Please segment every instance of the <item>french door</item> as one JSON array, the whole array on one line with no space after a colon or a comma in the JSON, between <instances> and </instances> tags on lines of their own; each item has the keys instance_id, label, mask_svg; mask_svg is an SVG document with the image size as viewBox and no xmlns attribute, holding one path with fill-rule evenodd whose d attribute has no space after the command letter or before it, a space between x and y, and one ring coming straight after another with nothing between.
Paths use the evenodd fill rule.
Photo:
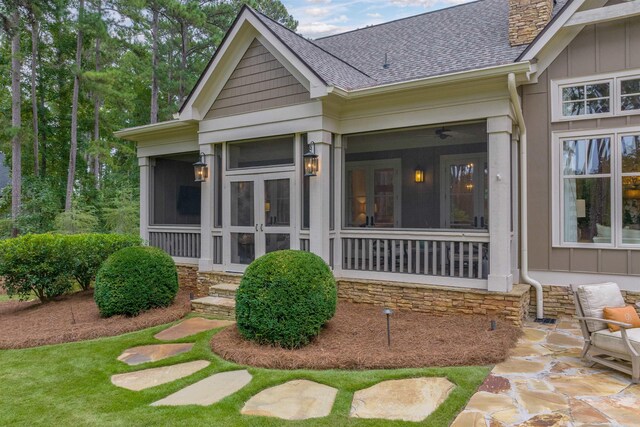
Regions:
<instances>
[{"instance_id":1,"label":"french door","mask_svg":"<svg viewBox=\"0 0 640 427\"><path fill-rule=\"evenodd\" d=\"M485 154L475 154L473 155L461 155L441 156L441 224L442 228L465 229L488 229L488 201L487 158Z\"/></svg>"},{"instance_id":2,"label":"french door","mask_svg":"<svg viewBox=\"0 0 640 427\"><path fill-rule=\"evenodd\" d=\"M366 227L395 228L400 227L401 209L401 164L399 159L350 162L345 165L347 178L346 189L347 193L346 222L346 227Z\"/></svg>"},{"instance_id":3,"label":"french door","mask_svg":"<svg viewBox=\"0 0 640 427\"><path fill-rule=\"evenodd\" d=\"M227 246L224 263L227 271L242 272L255 259L266 253L286 249L290 249L293 231L292 222L293 217L291 200L293 175L290 171L285 173L271 173L260 175L244 175L228 177L226 191L228 214L226 219L225 234L224 240Z\"/></svg>"}]
</instances>

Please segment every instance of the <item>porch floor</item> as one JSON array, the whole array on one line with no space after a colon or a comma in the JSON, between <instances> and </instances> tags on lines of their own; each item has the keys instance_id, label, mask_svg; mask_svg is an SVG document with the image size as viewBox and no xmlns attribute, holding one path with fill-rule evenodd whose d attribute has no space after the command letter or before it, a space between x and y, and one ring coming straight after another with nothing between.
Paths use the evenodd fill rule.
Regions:
<instances>
[{"instance_id":1,"label":"porch floor","mask_svg":"<svg viewBox=\"0 0 640 427\"><path fill-rule=\"evenodd\" d=\"M582 336L577 323L570 319L563 319L556 325L542 325L530 322L525 323L524 334L508 360L495 366L492 372L453 423L451 427L503 425L508 426L578 426L582 425L599 426L640 426L640 385L631 385L630 377L599 365L590 368L580 359Z\"/></svg>"}]
</instances>

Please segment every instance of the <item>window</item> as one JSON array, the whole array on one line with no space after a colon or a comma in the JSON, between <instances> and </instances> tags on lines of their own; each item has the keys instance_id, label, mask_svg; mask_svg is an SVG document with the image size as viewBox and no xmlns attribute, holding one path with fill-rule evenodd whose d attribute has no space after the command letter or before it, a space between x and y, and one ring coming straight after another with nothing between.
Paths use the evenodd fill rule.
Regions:
<instances>
[{"instance_id":1,"label":"window","mask_svg":"<svg viewBox=\"0 0 640 427\"><path fill-rule=\"evenodd\" d=\"M554 227L554 243L571 247L582 246L627 247L631 245L640 245L640 129L636 128L631 131L619 132L613 130L601 135L588 135L582 131L579 135L556 138L557 150L555 150L554 163L557 168L559 179L554 186L559 192L554 198L554 204L560 209L554 209L557 220Z\"/></svg>"},{"instance_id":2,"label":"window","mask_svg":"<svg viewBox=\"0 0 640 427\"><path fill-rule=\"evenodd\" d=\"M273 138L230 143L227 145L228 149L228 169L252 168L277 166L294 164L294 141L293 136L282 136Z\"/></svg>"},{"instance_id":3,"label":"window","mask_svg":"<svg viewBox=\"0 0 640 427\"><path fill-rule=\"evenodd\" d=\"M562 144L562 162L563 222L563 243L611 243L611 142L609 137L604 138L578 139L564 140Z\"/></svg>"},{"instance_id":4,"label":"window","mask_svg":"<svg viewBox=\"0 0 640 427\"><path fill-rule=\"evenodd\" d=\"M627 111L640 110L640 77L630 79L620 80L620 108L622 112Z\"/></svg>"},{"instance_id":5,"label":"window","mask_svg":"<svg viewBox=\"0 0 640 427\"><path fill-rule=\"evenodd\" d=\"M597 82L575 85L561 86L562 104L562 112L561 114L563 118L588 115L588 116L608 114L611 112L611 82L608 81L604 82Z\"/></svg>"}]
</instances>

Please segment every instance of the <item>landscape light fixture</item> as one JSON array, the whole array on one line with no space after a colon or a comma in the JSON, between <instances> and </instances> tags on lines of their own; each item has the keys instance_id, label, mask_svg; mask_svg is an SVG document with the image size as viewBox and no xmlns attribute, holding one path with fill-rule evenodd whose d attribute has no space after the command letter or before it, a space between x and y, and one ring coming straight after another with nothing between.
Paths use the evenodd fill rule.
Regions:
<instances>
[{"instance_id":1,"label":"landscape light fixture","mask_svg":"<svg viewBox=\"0 0 640 427\"><path fill-rule=\"evenodd\" d=\"M205 161L205 155L201 151L199 160L193 164L195 177L195 182L205 182L208 177L208 167Z\"/></svg>"},{"instance_id":2,"label":"landscape light fixture","mask_svg":"<svg viewBox=\"0 0 640 427\"><path fill-rule=\"evenodd\" d=\"M391 345L391 341L390 322L390 315L394 313L391 309L387 308L386 307L383 311L383 312L386 316L387 324L387 335L388 347L392 346Z\"/></svg>"},{"instance_id":3,"label":"landscape light fixture","mask_svg":"<svg viewBox=\"0 0 640 427\"><path fill-rule=\"evenodd\" d=\"M315 151L315 142L311 141L308 145L308 151L303 155L304 163L304 176L306 177L317 176L319 169L319 165L318 156Z\"/></svg>"}]
</instances>

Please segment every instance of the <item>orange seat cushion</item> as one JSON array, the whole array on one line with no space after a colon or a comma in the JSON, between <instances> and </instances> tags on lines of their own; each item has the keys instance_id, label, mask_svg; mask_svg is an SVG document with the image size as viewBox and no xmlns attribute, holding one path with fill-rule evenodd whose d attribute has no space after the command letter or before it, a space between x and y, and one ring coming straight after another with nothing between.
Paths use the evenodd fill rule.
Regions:
<instances>
[{"instance_id":1,"label":"orange seat cushion","mask_svg":"<svg viewBox=\"0 0 640 427\"><path fill-rule=\"evenodd\" d=\"M603 316L605 320L612 320L625 323L631 324L633 328L640 328L640 318L634 307L630 305L627 306L614 308L610 307L605 307L603 311ZM615 332L621 329L618 325L608 324L608 327L611 332Z\"/></svg>"}]
</instances>

